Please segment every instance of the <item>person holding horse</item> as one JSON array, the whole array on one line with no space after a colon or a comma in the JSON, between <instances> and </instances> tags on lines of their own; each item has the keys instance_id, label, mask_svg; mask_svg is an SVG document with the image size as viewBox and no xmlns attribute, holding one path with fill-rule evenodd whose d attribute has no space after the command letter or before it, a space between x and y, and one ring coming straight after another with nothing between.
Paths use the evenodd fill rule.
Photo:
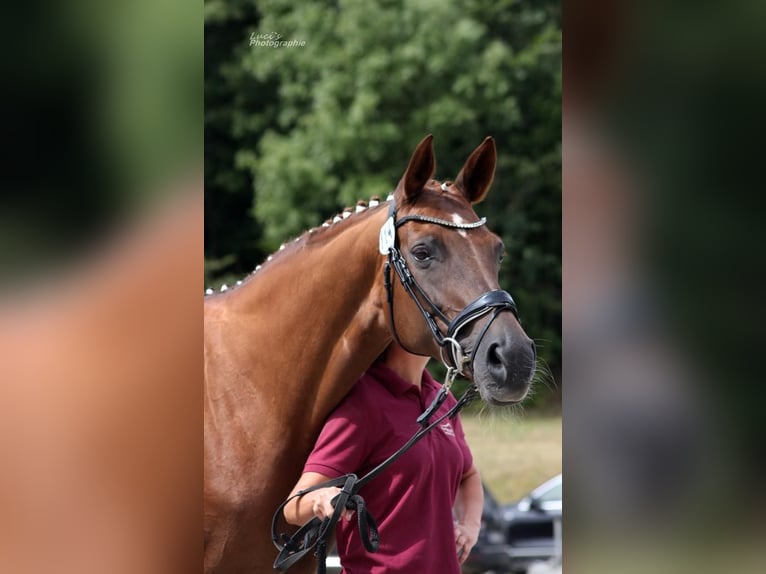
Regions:
<instances>
[{"instance_id":1,"label":"person holding horse","mask_svg":"<svg viewBox=\"0 0 766 574\"><path fill-rule=\"evenodd\" d=\"M367 573L410 573L457 574L478 539L483 505L483 488L459 419L448 417L361 491L368 511L378 521L380 545L376 554L365 550L351 510L345 510L336 528L338 552L346 574ZM293 494L348 473L362 476L398 449L418 427L416 419L429 406L441 387L424 368L430 358L409 353L393 341L387 349L357 382L350 393L329 416L293 490ZM341 490L336 487L326 487L295 497L284 508L285 520L299 526L316 517L322 519L334 513L333 500ZM450 395L434 414L435 418L452 408L457 401Z\"/></svg>"},{"instance_id":2,"label":"person holding horse","mask_svg":"<svg viewBox=\"0 0 766 574\"><path fill-rule=\"evenodd\" d=\"M390 200L309 231L284 247L237 287L205 298L205 404L204 533L206 574L237 574L278 570L306 574L312 565L306 554L314 549L321 568L327 533L336 526L342 510L356 508L354 524L371 537L352 534L349 520L339 520L339 543L347 574L363 572L456 574L476 539L482 502L481 484L458 420L450 417L474 392L454 401L437 385L423 370L427 359L405 355L404 349L442 360L453 375L460 372L473 382L476 394L491 405L515 404L526 396L535 370L535 347L520 325L514 301L497 280L504 245L472 208L486 197L493 180L497 158L494 140L488 136L470 155L454 181L436 181L432 135L419 142ZM334 491L306 493L303 485L330 486L317 481L336 475L332 485L342 485L338 511L325 521ZM291 536L277 530L285 509L290 522L310 521ZM378 542L374 529L365 529L366 511L361 496L380 525ZM363 471L383 458L394 461L380 473ZM417 437L422 438L395 460L387 456ZM281 503L295 481L299 482L294 500ZM393 346L377 361L393 340L402 342L402 349ZM351 469L359 473L359 480L343 475ZM362 553L358 539L374 553Z\"/></svg>"}]
</instances>

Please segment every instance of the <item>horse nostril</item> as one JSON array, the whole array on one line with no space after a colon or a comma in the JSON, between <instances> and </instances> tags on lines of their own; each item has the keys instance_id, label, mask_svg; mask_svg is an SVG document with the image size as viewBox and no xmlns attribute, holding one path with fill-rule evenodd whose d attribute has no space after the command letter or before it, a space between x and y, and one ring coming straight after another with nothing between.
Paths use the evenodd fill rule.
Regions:
<instances>
[{"instance_id":1,"label":"horse nostril","mask_svg":"<svg viewBox=\"0 0 766 574\"><path fill-rule=\"evenodd\" d=\"M530 340L530 344L532 352L533 360L536 360L536 347L535 342Z\"/></svg>"},{"instance_id":2,"label":"horse nostril","mask_svg":"<svg viewBox=\"0 0 766 574\"><path fill-rule=\"evenodd\" d=\"M496 367L504 365L502 359L500 352L500 347L498 343L493 343L488 350L487 357L488 362L491 366Z\"/></svg>"}]
</instances>

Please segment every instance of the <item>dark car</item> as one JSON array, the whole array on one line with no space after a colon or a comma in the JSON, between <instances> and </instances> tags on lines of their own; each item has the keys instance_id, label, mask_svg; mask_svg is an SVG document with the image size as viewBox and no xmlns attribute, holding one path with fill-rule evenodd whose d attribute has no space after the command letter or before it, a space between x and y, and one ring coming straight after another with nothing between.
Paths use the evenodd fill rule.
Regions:
<instances>
[{"instance_id":1,"label":"dark car","mask_svg":"<svg viewBox=\"0 0 766 574\"><path fill-rule=\"evenodd\" d=\"M463 574L506 574L510 572L526 572L527 567L534 561L546 560L561 553L554 534L554 522L560 525L562 501L561 474L535 489L516 503L504 506L500 505L484 484L484 503L481 526L478 540L462 568ZM335 574L342 570L337 554L333 552L327 558L327 574Z\"/></svg>"},{"instance_id":2,"label":"dark car","mask_svg":"<svg viewBox=\"0 0 766 574\"><path fill-rule=\"evenodd\" d=\"M525 572L532 562L560 557L561 551L562 481L562 475L559 474L541 485L517 502L504 507L504 519L506 523L507 542L510 559L509 569L514 572Z\"/></svg>"}]
</instances>

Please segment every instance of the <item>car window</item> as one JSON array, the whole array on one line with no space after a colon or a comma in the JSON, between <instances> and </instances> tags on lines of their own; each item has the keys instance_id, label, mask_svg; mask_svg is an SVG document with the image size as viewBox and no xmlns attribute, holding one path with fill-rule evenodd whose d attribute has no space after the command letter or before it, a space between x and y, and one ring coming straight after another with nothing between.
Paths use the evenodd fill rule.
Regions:
<instances>
[{"instance_id":1,"label":"car window","mask_svg":"<svg viewBox=\"0 0 766 574\"><path fill-rule=\"evenodd\" d=\"M539 502L557 502L562 500L562 483L556 485L538 497Z\"/></svg>"}]
</instances>

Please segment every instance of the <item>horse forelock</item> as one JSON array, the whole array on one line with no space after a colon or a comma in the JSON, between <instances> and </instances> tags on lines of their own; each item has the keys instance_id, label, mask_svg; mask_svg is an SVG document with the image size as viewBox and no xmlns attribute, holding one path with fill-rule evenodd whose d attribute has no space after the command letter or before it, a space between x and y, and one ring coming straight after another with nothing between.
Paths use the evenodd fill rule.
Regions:
<instances>
[{"instance_id":1,"label":"horse forelock","mask_svg":"<svg viewBox=\"0 0 766 574\"><path fill-rule=\"evenodd\" d=\"M408 213L418 213L437 217L454 216L466 221L472 221L471 217L476 215L474 209L461 190L450 180L441 181L433 179L427 182L422 192L413 203L398 206L401 215Z\"/></svg>"}]
</instances>

